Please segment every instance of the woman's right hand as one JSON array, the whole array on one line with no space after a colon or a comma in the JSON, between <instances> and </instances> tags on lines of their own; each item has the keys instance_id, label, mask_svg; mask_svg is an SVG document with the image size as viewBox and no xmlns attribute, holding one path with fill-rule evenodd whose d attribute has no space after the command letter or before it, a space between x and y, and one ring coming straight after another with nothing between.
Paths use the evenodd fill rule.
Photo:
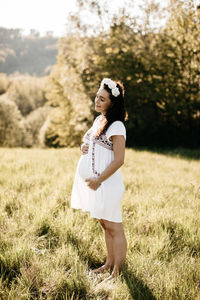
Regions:
<instances>
[{"instance_id":1,"label":"woman's right hand","mask_svg":"<svg viewBox=\"0 0 200 300\"><path fill-rule=\"evenodd\" d=\"M80 148L82 153L83 154L87 154L89 149L89 144L85 143L83 143Z\"/></svg>"}]
</instances>

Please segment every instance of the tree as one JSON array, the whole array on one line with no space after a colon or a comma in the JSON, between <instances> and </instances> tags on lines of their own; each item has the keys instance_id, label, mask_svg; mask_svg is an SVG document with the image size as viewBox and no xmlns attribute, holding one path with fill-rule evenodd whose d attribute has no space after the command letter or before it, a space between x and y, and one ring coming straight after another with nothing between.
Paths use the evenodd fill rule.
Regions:
<instances>
[{"instance_id":1,"label":"tree","mask_svg":"<svg viewBox=\"0 0 200 300\"><path fill-rule=\"evenodd\" d=\"M121 10L119 16L115 15L110 21L108 30L96 29L90 32L90 26L84 25L78 15L74 15L74 25L77 25L75 35L69 35L59 41L59 52L57 64L51 75L55 79L52 86L51 97L60 114L53 125L54 133L58 142L66 123L72 130L75 142L79 140L75 138L77 133L75 129L77 106L81 104L85 115L84 108L92 107L92 101L103 77L110 77L115 80L120 80L125 86L125 99L129 117L126 124L127 130L127 146L140 145L163 146L175 146L179 145L196 147L200 144L199 125L200 120L199 97L199 24L196 11L184 7L180 1L176 1L170 12L170 17L166 25L159 30L150 26L151 14L159 16L160 12L158 6L151 0L144 9L146 16L142 25L137 23L134 17L127 15L126 10ZM79 0L81 10L85 4L101 18L105 17L104 12L99 11L100 7L97 1ZM80 117L78 124L86 126L91 124ZM79 102L79 95L87 101ZM93 119L96 114L92 108L89 113L93 114ZM73 140L64 143L72 146ZM65 111L65 118L60 117ZM65 135L65 142L68 136ZM67 107L63 103L68 103Z\"/></svg>"},{"instance_id":2,"label":"tree","mask_svg":"<svg viewBox=\"0 0 200 300\"><path fill-rule=\"evenodd\" d=\"M12 79L9 87L7 91L9 99L13 101L17 104L18 108L23 116L25 116L37 108L42 106L46 103L47 99L46 100L45 90L47 82L47 77L39 78L35 76L23 75L18 74L17 76L13 76L11 77Z\"/></svg>"},{"instance_id":3,"label":"tree","mask_svg":"<svg viewBox=\"0 0 200 300\"><path fill-rule=\"evenodd\" d=\"M45 138L45 144L48 146L62 146L74 146L80 144L83 132L86 130L91 121L90 109L91 105L90 99L85 94L79 76L70 65L60 63L69 52L61 47L58 64L51 73L49 84L47 91L47 96L48 100L47 104L54 108L50 114L50 118L46 127Z\"/></svg>"},{"instance_id":4,"label":"tree","mask_svg":"<svg viewBox=\"0 0 200 300\"><path fill-rule=\"evenodd\" d=\"M9 147L17 147L24 146L25 142L25 128L24 126L22 117L16 105L13 101L9 100L6 95L4 95L0 97L0 146Z\"/></svg>"}]
</instances>

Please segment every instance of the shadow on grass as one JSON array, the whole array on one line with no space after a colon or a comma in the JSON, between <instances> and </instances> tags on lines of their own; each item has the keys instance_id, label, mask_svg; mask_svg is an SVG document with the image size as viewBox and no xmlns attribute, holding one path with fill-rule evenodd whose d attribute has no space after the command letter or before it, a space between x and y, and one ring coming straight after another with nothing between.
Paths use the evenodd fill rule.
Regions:
<instances>
[{"instance_id":1,"label":"shadow on grass","mask_svg":"<svg viewBox=\"0 0 200 300\"><path fill-rule=\"evenodd\" d=\"M143 281L137 278L128 268L126 264L125 264L123 268L122 273L124 279L128 287L131 297L135 300L156 300L156 299L147 285L143 283ZM88 267L92 269L100 267L102 265L102 261L95 257L93 253L89 251L89 244L81 239L76 237L72 232L70 229L67 233L67 241L70 242L77 251L80 258L83 262L88 264Z\"/></svg>"},{"instance_id":2,"label":"shadow on grass","mask_svg":"<svg viewBox=\"0 0 200 300\"><path fill-rule=\"evenodd\" d=\"M142 280L137 278L131 270L129 270L127 264L125 264L122 271L122 274L125 281L129 290L130 296L131 294L132 299L137 300L155 300L157 299L153 294L152 292L148 287Z\"/></svg>"},{"instance_id":3,"label":"shadow on grass","mask_svg":"<svg viewBox=\"0 0 200 300\"><path fill-rule=\"evenodd\" d=\"M89 243L86 242L81 239L76 237L71 230L68 230L67 233L67 240L76 250L78 254L80 259L85 263L87 263L89 268L93 269L100 266L102 263L98 258L94 256L93 252L88 251L90 247Z\"/></svg>"},{"instance_id":4,"label":"shadow on grass","mask_svg":"<svg viewBox=\"0 0 200 300\"><path fill-rule=\"evenodd\" d=\"M147 147L130 147L130 149L132 149L135 151L144 151L161 154L166 155L173 157L177 157L186 159L191 160L200 160L200 148L198 149L192 149L179 147L177 148L165 148Z\"/></svg>"}]
</instances>

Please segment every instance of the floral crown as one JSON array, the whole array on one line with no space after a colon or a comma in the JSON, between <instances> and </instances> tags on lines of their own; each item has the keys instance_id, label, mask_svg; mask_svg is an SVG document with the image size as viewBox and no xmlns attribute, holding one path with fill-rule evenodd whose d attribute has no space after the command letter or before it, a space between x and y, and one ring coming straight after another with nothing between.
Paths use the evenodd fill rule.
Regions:
<instances>
[{"instance_id":1,"label":"floral crown","mask_svg":"<svg viewBox=\"0 0 200 300\"><path fill-rule=\"evenodd\" d=\"M120 94L120 92L118 88L117 87L116 83L112 80L109 78L104 78L101 83L100 87L103 87L104 84L108 85L108 86L111 90L112 95L115 97L119 96Z\"/></svg>"}]
</instances>

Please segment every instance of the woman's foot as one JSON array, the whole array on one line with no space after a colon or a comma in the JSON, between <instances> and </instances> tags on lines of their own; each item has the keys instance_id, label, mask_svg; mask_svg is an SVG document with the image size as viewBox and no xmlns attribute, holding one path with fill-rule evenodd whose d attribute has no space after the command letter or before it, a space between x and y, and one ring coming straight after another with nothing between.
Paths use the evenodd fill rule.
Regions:
<instances>
[{"instance_id":1,"label":"woman's foot","mask_svg":"<svg viewBox=\"0 0 200 300\"><path fill-rule=\"evenodd\" d=\"M112 274L104 280L102 281L104 282L108 281L113 280L116 278L116 275Z\"/></svg>"},{"instance_id":2,"label":"woman's foot","mask_svg":"<svg viewBox=\"0 0 200 300\"><path fill-rule=\"evenodd\" d=\"M109 282L113 282L111 283L115 282L115 278L116 280L119 275L120 277L120 271L119 270L114 268L112 274L108 277L103 280L102 283Z\"/></svg>"},{"instance_id":3,"label":"woman's foot","mask_svg":"<svg viewBox=\"0 0 200 300\"><path fill-rule=\"evenodd\" d=\"M95 269L91 271L96 274L106 271L104 270L108 270L111 266L106 264L96 269Z\"/></svg>"}]
</instances>

